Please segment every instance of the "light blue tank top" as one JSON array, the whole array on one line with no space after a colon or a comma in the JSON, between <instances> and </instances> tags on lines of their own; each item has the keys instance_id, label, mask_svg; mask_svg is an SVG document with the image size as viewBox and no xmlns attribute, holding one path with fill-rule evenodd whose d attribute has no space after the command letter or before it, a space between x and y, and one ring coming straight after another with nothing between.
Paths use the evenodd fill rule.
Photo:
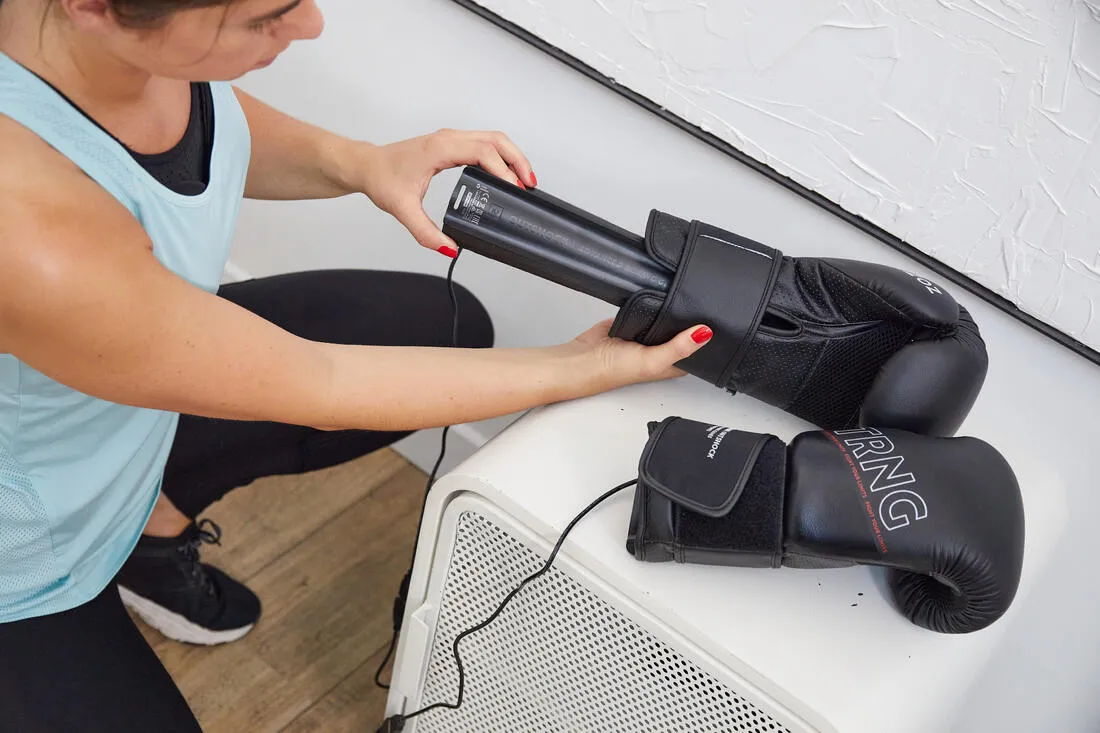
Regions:
<instances>
[{"instance_id":1,"label":"light blue tank top","mask_svg":"<svg viewBox=\"0 0 1100 733\"><path fill-rule=\"evenodd\" d=\"M179 416L175 413L124 406L87 396L46 377L9 354L0 354L0 623L63 611L93 599L115 575L139 538L155 502ZM0 52L0 113L23 125L77 165L132 213L149 233L158 261L182 278L207 292L217 291L232 240L251 151L251 141L245 118L229 83L212 83L215 127L209 182L203 194L185 197L160 184L133 159L128 151L36 76Z\"/></svg>"}]
</instances>

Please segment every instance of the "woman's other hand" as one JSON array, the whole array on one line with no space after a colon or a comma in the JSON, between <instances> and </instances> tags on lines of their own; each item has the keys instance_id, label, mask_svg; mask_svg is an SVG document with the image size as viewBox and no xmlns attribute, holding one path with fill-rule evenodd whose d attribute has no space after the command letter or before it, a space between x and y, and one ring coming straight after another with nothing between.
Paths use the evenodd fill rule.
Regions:
<instances>
[{"instance_id":1,"label":"woman's other hand","mask_svg":"<svg viewBox=\"0 0 1100 733\"><path fill-rule=\"evenodd\" d=\"M635 383L656 381L683 376L687 373L675 365L705 346L713 336L711 329L701 324L686 329L664 343L650 346L609 336L612 319L599 322L560 348L567 350L585 352L594 358L594 367L602 380L606 380L604 388L611 389Z\"/></svg>"},{"instance_id":2,"label":"woman's other hand","mask_svg":"<svg viewBox=\"0 0 1100 733\"><path fill-rule=\"evenodd\" d=\"M463 165L477 165L493 175L524 188L536 186L537 182L528 159L504 133L492 131L463 131L444 129L430 134L386 145L368 147L363 164L362 190L377 207L393 216L406 227L420 245L453 257L457 256L457 245L439 229L423 208L423 200L432 178L444 170Z\"/></svg>"}]
</instances>

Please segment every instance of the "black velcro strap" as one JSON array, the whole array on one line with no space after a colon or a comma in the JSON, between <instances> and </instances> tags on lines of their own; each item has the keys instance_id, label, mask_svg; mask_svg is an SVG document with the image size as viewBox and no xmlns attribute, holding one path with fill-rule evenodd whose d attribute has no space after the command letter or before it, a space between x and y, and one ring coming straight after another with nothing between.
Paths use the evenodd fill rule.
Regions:
<instances>
[{"instance_id":1,"label":"black velcro strap","mask_svg":"<svg viewBox=\"0 0 1100 733\"><path fill-rule=\"evenodd\" d=\"M724 517L737 502L746 484L762 448L771 436L734 430L720 425L712 425L679 417L668 417L653 429L639 463L639 477L642 484L688 510L712 517Z\"/></svg>"},{"instance_id":2,"label":"black velcro strap","mask_svg":"<svg viewBox=\"0 0 1100 733\"><path fill-rule=\"evenodd\" d=\"M786 445L774 435L747 433L674 416L649 424L650 436L640 461L639 478L627 534L626 548L638 561L691 563L747 567L779 567L783 558L783 534L786 475Z\"/></svg>"},{"instance_id":3,"label":"black velcro strap","mask_svg":"<svg viewBox=\"0 0 1100 733\"><path fill-rule=\"evenodd\" d=\"M677 271L660 313L643 339L647 345L664 343L686 328L697 323L709 324L714 333L712 342L681 363L683 369L720 387L725 387L741 362L764 314L781 264L782 252L699 221L693 221L690 226ZM647 235L647 247L653 257L664 259L669 253L661 250L664 244Z\"/></svg>"}]
</instances>

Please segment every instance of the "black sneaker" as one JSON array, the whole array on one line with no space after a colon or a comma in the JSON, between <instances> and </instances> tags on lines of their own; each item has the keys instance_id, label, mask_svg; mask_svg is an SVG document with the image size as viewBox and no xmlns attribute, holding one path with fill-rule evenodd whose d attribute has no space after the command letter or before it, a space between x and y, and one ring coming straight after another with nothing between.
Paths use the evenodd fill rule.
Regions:
<instances>
[{"instance_id":1,"label":"black sneaker","mask_svg":"<svg viewBox=\"0 0 1100 733\"><path fill-rule=\"evenodd\" d=\"M220 544L221 529L209 519L203 519L199 524L192 523L178 538L160 538L143 535L117 577L121 597L124 603L150 625L171 639L192 644L211 645L235 641L249 632L260 617L261 605L257 596L245 586L214 567L200 562L199 549L203 543Z\"/></svg>"}]
</instances>

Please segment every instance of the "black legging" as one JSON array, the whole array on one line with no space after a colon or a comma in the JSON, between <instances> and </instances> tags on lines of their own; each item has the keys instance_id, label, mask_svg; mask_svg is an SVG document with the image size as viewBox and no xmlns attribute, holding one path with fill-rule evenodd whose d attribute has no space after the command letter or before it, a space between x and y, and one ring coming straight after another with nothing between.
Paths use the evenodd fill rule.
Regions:
<instances>
[{"instance_id":1,"label":"black legging","mask_svg":"<svg viewBox=\"0 0 1100 733\"><path fill-rule=\"evenodd\" d=\"M291 274L227 285L219 294L300 337L331 343L403 346L451 346L453 306L445 280L413 273L343 270ZM321 431L271 422L241 422L182 416L165 472L163 492L181 512L193 518L232 489L266 476L300 473L335 465L394 443L409 433L361 431ZM459 312L458 346L478 348L492 346L494 335L488 313L469 292L455 284Z\"/></svg>"},{"instance_id":2,"label":"black legging","mask_svg":"<svg viewBox=\"0 0 1100 733\"><path fill-rule=\"evenodd\" d=\"M184 698L122 605L114 582L93 601L66 612L0 625L0 731L15 733L74 731L85 733L195 733L200 729ZM347 344L452 346L452 304L445 279L410 273L342 270L297 273L225 285L219 294L295 334L318 341ZM273 423L227 421L182 416L165 475L163 493L183 512L192 518L234 488L266 476L303 472L330 466L370 453L409 434L404 432L324 431ZM469 291L455 284L459 315L458 345L483 349L493 344L493 329L487 312Z\"/></svg>"}]
</instances>

